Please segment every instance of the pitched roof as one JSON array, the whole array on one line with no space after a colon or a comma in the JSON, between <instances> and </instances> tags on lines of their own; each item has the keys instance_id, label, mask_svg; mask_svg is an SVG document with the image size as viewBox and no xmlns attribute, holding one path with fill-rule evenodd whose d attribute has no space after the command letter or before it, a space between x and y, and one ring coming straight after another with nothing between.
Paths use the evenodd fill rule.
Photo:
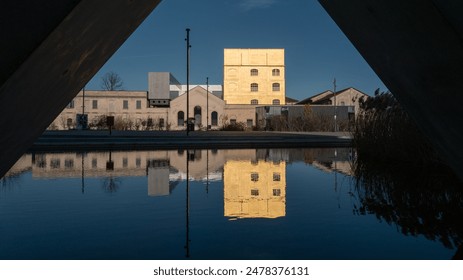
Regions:
<instances>
[{"instance_id":1,"label":"pitched roof","mask_svg":"<svg viewBox=\"0 0 463 280\"><path fill-rule=\"evenodd\" d=\"M285 98L285 102L288 103L295 103L299 101L299 100L289 97L286 96Z\"/></svg>"},{"instance_id":2,"label":"pitched roof","mask_svg":"<svg viewBox=\"0 0 463 280\"><path fill-rule=\"evenodd\" d=\"M331 95L334 93L330 90L328 90L304 99L296 103L297 104L309 104L313 102L315 98L316 99L320 99L324 97L326 95Z\"/></svg>"},{"instance_id":3,"label":"pitched roof","mask_svg":"<svg viewBox=\"0 0 463 280\"><path fill-rule=\"evenodd\" d=\"M295 104L308 104L318 102L322 102L326 100L331 99L334 95L333 91L329 90L325 91L307 98L300 101ZM336 91L336 96L337 96L347 91L352 89L360 93L361 94L368 96L368 95L361 91L353 87L349 87L338 91Z\"/></svg>"}]
</instances>

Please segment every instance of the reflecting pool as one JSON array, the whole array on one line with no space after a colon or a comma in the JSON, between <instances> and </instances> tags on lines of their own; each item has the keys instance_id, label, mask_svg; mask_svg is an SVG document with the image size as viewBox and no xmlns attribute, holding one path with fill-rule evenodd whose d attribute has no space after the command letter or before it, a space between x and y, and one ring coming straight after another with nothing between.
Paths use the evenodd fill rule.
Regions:
<instances>
[{"instance_id":1,"label":"reflecting pool","mask_svg":"<svg viewBox=\"0 0 463 280\"><path fill-rule=\"evenodd\" d=\"M443 175L427 179L428 170L420 174L401 168L402 177L389 173L381 176L362 166L355 165L355 152L348 148L327 148L319 149L174 150L158 151L115 151L75 153L43 153L25 154L0 182L0 259L272 259L444 259L461 258L463 229L461 219L463 212L463 188L459 183L449 180Z\"/></svg>"}]
</instances>

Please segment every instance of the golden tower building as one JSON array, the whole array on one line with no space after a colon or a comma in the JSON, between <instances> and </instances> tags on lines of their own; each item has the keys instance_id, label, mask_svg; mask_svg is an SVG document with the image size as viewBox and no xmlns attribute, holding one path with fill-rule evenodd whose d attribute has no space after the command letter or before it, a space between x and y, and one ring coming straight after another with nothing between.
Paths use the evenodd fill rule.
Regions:
<instances>
[{"instance_id":1,"label":"golden tower building","mask_svg":"<svg viewBox=\"0 0 463 280\"><path fill-rule=\"evenodd\" d=\"M226 104L241 104L264 105L285 105L285 74L284 49L224 49L224 77L223 94Z\"/></svg>"},{"instance_id":2,"label":"golden tower building","mask_svg":"<svg viewBox=\"0 0 463 280\"><path fill-rule=\"evenodd\" d=\"M285 216L286 202L286 161L274 162L270 162L262 160L256 162L248 161L228 160L224 166L224 216L234 218L276 218Z\"/></svg>"}]
</instances>

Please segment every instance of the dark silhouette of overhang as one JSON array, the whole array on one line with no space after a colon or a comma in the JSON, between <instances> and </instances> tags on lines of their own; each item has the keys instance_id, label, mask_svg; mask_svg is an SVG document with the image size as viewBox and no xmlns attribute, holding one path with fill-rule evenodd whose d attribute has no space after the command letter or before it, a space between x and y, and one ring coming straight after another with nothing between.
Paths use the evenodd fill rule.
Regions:
<instances>
[{"instance_id":1,"label":"dark silhouette of overhang","mask_svg":"<svg viewBox=\"0 0 463 280\"><path fill-rule=\"evenodd\" d=\"M0 178L7 171L64 108L151 12L161 0L63 0L57 1L5 0L0 3L0 23L1 27L0 62Z\"/></svg>"}]
</instances>

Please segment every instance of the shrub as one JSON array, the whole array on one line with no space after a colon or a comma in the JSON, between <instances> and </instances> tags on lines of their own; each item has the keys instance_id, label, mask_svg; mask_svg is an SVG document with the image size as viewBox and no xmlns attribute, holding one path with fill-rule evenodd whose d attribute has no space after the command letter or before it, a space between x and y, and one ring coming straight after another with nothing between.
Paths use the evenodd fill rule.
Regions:
<instances>
[{"instance_id":1,"label":"shrub","mask_svg":"<svg viewBox=\"0 0 463 280\"><path fill-rule=\"evenodd\" d=\"M380 93L377 89L374 97L359 100L360 107L360 111L356 118L353 134L354 138L353 142L357 150L359 157L377 158L383 161L390 161L413 162L413 164L442 164L441 160L425 136L419 130L415 123L403 109L391 93L387 92Z\"/></svg>"},{"instance_id":2,"label":"shrub","mask_svg":"<svg viewBox=\"0 0 463 280\"><path fill-rule=\"evenodd\" d=\"M245 123L241 122L236 122L238 123L228 123L224 124L220 130L223 131L243 131L247 128L246 127Z\"/></svg>"}]
</instances>

